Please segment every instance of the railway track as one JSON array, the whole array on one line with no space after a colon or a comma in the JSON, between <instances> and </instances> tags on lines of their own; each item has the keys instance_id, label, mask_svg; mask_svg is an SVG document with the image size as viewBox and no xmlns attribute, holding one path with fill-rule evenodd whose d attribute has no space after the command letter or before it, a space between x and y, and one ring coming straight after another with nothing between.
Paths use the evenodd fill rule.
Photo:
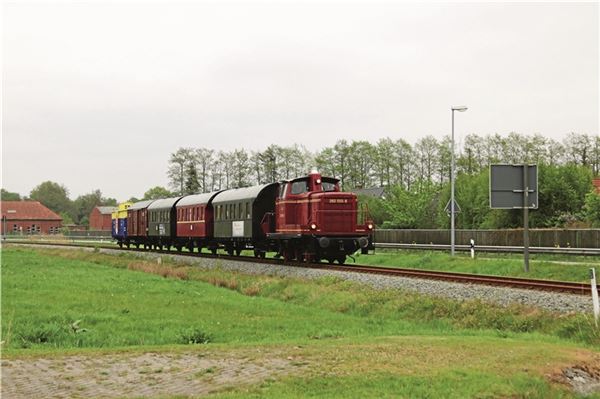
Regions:
<instances>
[{"instance_id":1,"label":"railway track","mask_svg":"<svg viewBox=\"0 0 600 399\"><path fill-rule=\"evenodd\" d=\"M506 287L553 292L559 292L580 295L591 295L591 289L590 284L584 283L497 276L415 269L408 268L382 267L363 265L332 265L320 263L307 263L294 261L284 263L288 266L341 271L357 273L365 273L391 276L450 281L460 283ZM193 253L188 252L149 250L140 250L133 248L120 248L114 245L89 246L78 244L42 242L37 243L17 241L5 241L8 243L20 245L31 245L88 248L100 248L120 251L135 252L139 251L170 255L212 258L267 264L283 264L283 259L249 257L243 256L232 256L223 254Z\"/></svg>"},{"instance_id":2,"label":"railway track","mask_svg":"<svg viewBox=\"0 0 600 399\"><path fill-rule=\"evenodd\" d=\"M600 256L600 248L575 248L553 247L529 247L529 253L552 254L570 255L583 256ZM445 244L413 244L391 243L375 243L375 248L386 249L404 249L427 250L434 250L449 251L452 246ZM505 253L523 253L523 247L519 246L475 246L475 251L480 252ZM455 245L455 250L468 252L472 248L468 245Z\"/></svg>"}]
</instances>

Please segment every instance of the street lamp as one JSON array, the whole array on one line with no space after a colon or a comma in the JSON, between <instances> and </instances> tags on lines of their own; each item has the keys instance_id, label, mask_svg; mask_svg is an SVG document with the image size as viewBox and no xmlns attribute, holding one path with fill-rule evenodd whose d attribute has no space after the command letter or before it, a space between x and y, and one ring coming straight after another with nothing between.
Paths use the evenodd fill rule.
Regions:
<instances>
[{"instance_id":1,"label":"street lamp","mask_svg":"<svg viewBox=\"0 0 600 399\"><path fill-rule=\"evenodd\" d=\"M467 110L467 106L454 106L451 108L452 112L452 126L451 149L451 174L450 178L451 184L451 197L450 202L451 224L451 255L454 256L455 254L455 177L455 158L454 154L455 150L454 141L454 111L463 112Z\"/></svg>"}]
</instances>

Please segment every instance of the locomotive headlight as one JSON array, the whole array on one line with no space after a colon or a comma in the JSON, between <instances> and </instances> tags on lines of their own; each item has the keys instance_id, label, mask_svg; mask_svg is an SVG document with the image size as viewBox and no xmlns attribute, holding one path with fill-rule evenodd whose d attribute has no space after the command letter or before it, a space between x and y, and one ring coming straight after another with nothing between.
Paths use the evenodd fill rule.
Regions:
<instances>
[{"instance_id":1,"label":"locomotive headlight","mask_svg":"<svg viewBox=\"0 0 600 399\"><path fill-rule=\"evenodd\" d=\"M316 180L316 184L321 184L321 179L319 178L317 179Z\"/></svg>"},{"instance_id":2,"label":"locomotive headlight","mask_svg":"<svg viewBox=\"0 0 600 399\"><path fill-rule=\"evenodd\" d=\"M312 223L310 226L310 227L312 230L316 230L317 226L316 224Z\"/></svg>"},{"instance_id":3,"label":"locomotive headlight","mask_svg":"<svg viewBox=\"0 0 600 399\"><path fill-rule=\"evenodd\" d=\"M369 230L372 230L373 228L373 224L368 224L367 226Z\"/></svg>"}]
</instances>

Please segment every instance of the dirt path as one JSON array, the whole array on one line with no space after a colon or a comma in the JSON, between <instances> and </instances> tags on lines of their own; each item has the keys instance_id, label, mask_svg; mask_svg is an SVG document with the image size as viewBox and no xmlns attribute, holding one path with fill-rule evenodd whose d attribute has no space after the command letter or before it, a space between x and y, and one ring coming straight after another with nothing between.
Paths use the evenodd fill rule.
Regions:
<instances>
[{"instance_id":1,"label":"dirt path","mask_svg":"<svg viewBox=\"0 0 600 399\"><path fill-rule=\"evenodd\" d=\"M23 399L35 398L146 397L173 395L201 396L231 387L255 383L270 378L300 372L306 364L290 357L261 357L225 354L221 358L217 354L189 353L169 353L119 354L88 356L70 356L51 359L19 359L2 361L2 398Z\"/></svg>"}]
</instances>

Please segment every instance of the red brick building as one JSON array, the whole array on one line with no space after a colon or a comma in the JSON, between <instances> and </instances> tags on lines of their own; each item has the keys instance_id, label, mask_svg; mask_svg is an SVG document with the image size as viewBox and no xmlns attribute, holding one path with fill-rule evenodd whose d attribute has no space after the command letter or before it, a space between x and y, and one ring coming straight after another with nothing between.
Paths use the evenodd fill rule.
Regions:
<instances>
[{"instance_id":1,"label":"red brick building","mask_svg":"<svg viewBox=\"0 0 600 399\"><path fill-rule=\"evenodd\" d=\"M111 218L112 212L116 211L118 207L108 206L96 206L92 211L89 216L89 230L98 230L111 231Z\"/></svg>"},{"instance_id":2,"label":"red brick building","mask_svg":"<svg viewBox=\"0 0 600 399\"><path fill-rule=\"evenodd\" d=\"M5 235L5 229L8 234L54 234L59 233L62 223L62 218L58 215L37 201L0 201L1 215L1 233Z\"/></svg>"}]
</instances>

